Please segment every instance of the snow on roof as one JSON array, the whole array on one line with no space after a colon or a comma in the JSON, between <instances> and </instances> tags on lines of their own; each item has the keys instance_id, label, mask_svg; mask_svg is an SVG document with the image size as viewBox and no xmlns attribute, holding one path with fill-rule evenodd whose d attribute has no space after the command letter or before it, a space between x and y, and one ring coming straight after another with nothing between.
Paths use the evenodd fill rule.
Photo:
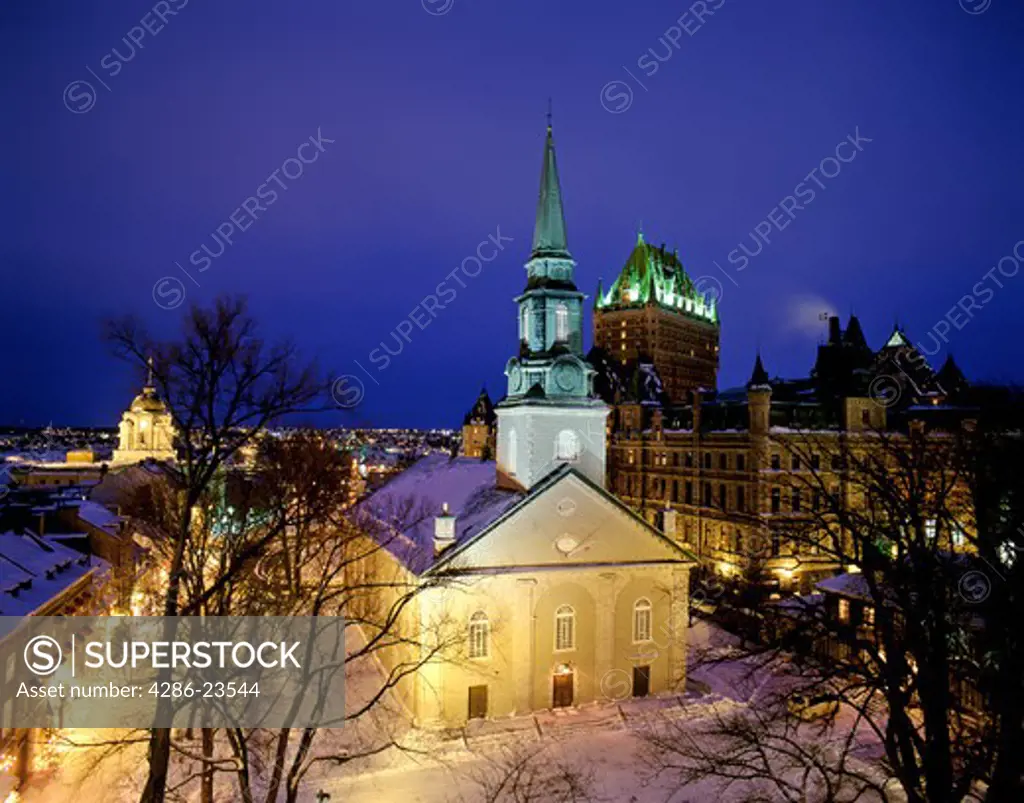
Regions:
<instances>
[{"instance_id":1,"label":"snow on roof","mask_svg":"<svg viewBox=\"0 0 1024 803\"><path fill-rule=\"evenodd\" d=\"M0 616L21 616L31 614L63 592L92 571L105 569L108 565L100 559L82 554L53 539L37 536L29 532L0 532Z\"/></svg>"},{"instance_id":2,"label":"snow on roof","mask_svg":"<svg viewBox=\"0 0 1024 803\"><path fill-rule=\"evenodd\" d=\"M480 532L524 497L525 493L496 488L496 464L492 461L461 457L451 458L445 454L433 454L424 457L394 478L356 508L356 518L365 517L387 525L391 532L375 534L371 526L370 531L394 556L416 574L429 568L434 559L434 519L443 512L443 505L447 504L448 514L455 517L455 543L459 543Z\"/></svg>"},{"instance_id":3,"label":"snow on roof","mask_svg":"<svg viewBox=\"0 0 1024 803\"><path fill-rule=\"evenodd\" d=\"M81 520L98 528L106 530L116 535L123 518L102 505L91 501L83 501L78 507L78 516Z\"/></svg>"},{"instance_id":4,"label":"snow on roof","mask_svg":"<svg viewBox=\"0 0 1024 803\"><path fill-rule=\"evenodd\" d=\"M845 573L823 580L816 584L816 588L826 592L836 593L844 596L862 599L871 599L870 588L863 574L857 573Z\"/></svg>"}]
</instances>

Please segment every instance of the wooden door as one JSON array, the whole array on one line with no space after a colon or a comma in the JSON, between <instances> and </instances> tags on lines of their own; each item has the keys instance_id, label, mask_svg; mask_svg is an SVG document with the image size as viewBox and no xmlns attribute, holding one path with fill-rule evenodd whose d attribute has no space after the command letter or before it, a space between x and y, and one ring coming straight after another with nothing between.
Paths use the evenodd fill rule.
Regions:
<instances>
[{"instance_id":1,"label":"wooden door","mask_svg":"<svg viewBox=\"0 0 1024 803\"><path fill-rule=\"evenodd\" d=\"M574 672L570 672L557 674L553 676L553 707L567 707L573 705Z\"/></svg>"},{"instance_id":2,"label":"wooden door","mask_svg":"<svg viewBox=\"0 0 1024 803\"><path fill-rule=\"evenodd\" d=\"M488 696L488 687L485 685L469 686L468 695L468 719L486 718L487 714Z\"/></svg>"},{"instance_id":3,"label":"wooden door","mask_svg":"<svg viewBox=\"0 0 1024 803\"><path fill-rule=\"evenodd\" d=\"M633 681L632 685L634 697L644 697L649 695L650 691L650 666L633 666Z\"/></svg>"}]
</instances>

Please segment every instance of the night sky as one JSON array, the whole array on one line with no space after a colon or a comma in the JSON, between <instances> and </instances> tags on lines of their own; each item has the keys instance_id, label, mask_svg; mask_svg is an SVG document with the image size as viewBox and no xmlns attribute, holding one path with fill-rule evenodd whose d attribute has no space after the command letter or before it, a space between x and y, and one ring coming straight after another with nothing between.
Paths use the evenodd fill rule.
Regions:
<instances>
[{"instance_id":1,"label":"night sky","mask_svg":"<svg viewBox=\"0 0 1024 803\"><path fill-rule=\"evenodd\" d=\"M746 381L758 346L772 375L807 375L824 328L819 312L858 313L872 347L881 346L897 317L913 339L930 346L937 323L956 359L971 380L1024 381L1023 279L1010 259L990 273L1024 236L1024 4L1016 0L713 0L703 3L576 0L325 0L321 2L62 2L14 0L0 8L3 222L0 245L5 353L0 390L0 424L116 424L140 377L111 356L98 334L104 317L138 312L159 332L174 332L187 306L161 310L183 287L189 302L209 303L220 293L245 293L268 338L291 337L331 372L362 376L367 390L361 406L331 419L339 424L457 426L483 383L502 396L504 363L516 348L514 295L523 288L539 179L547 100L551 96L568 231L580 288L592 296L599 276L611 282L632 248L640 220L648 241L677 246L691 276L722 292L722 388ZM381 372L370 357L422 300L499 230L504 249L451 299ZM201 273L190 259L233 215L245 230ZM739 272L739 244L756 251L754 230L771 215L785 227L762 225L770 242ZM803 183L815 196L788 216L776 208ZM252 218L238 208L261 189L278 195ZM968 315L949 311L969 294L978 303ZM847 162L826 161L849 136L861 149L839 148Z\"/></svg>"}]
</instances>

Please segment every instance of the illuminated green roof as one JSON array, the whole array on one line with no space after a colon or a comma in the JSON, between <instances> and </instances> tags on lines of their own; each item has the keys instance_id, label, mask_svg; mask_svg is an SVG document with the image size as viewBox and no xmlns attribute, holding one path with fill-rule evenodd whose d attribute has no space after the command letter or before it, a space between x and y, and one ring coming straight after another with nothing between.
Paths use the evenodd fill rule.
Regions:
<instances>
[{"instance_id":1,"label":"illuminated green roof","mask_svg":"<svg viewBox=\"0 0 1024 803\"><path fill-rule=\"evenodd\" d=\"M666 250L664 246L655 247L645 242L643 234L639 232L636 245L615 282L605 294L599 286L595 304L596 310L641 307L652 304L717 323L718 317L715 301L700 291L687 274L676 252Z\"/></svg>"}]
</instances>

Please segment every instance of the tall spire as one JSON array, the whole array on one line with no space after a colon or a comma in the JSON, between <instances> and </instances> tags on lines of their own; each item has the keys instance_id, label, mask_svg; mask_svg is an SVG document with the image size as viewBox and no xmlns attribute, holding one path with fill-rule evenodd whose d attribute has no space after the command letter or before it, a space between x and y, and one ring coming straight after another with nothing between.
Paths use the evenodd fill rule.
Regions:
<instances>
[{"instance_id":1,"label":"tall spire","mask_svg":"<svg viewBox=\"0 0 1024 803\"><path fill-rule=\"evenodd\" d=\"M531 258L544 257L569 258L567 243L565 222L552 133L550 106L549 106L547 130Z\"/></svg>"},{"instance_id":2,"label":"tall spire","mask_svg":"<svg viewBox=\"0 0 1024 803\"><path fill-rule=\"evenodd\" d=\"M153 387L153 367L154 363L152 355L147 356L147 378L146 387Z\"/></svg>"}]
</instances>

